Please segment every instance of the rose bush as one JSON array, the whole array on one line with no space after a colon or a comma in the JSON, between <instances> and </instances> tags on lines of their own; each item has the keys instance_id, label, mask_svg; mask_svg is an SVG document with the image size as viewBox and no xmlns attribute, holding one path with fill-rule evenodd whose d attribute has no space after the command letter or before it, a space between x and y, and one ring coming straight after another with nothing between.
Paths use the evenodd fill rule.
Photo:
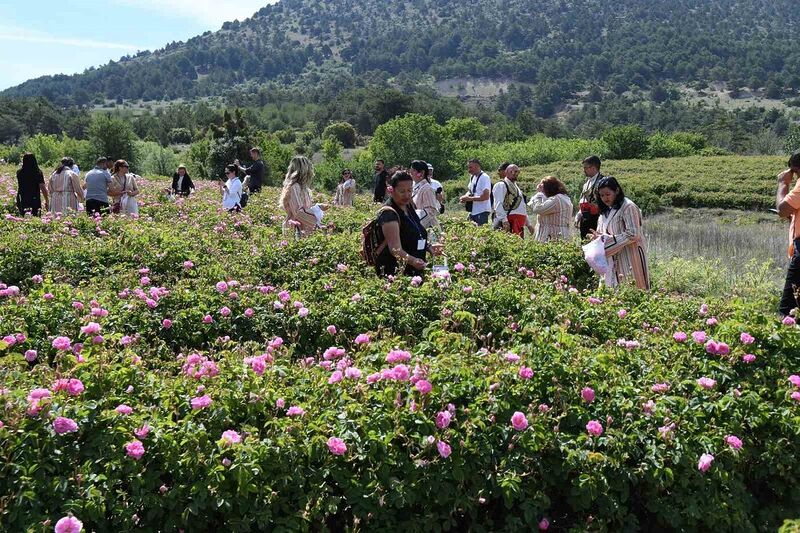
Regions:
<instances>
[{"instance_id":1,"label":"rose bush","mask_svg":"<svg viewBox=\"0 0 800 533\"><path fill-rule=\"evenodd\" d=\"M207 183L191 198L168 204L152 191L165 183L147 180L140 218L75 216L20 219L9 213L0 228L0 527L10 531L33 529L72 515L88 530L383 530L534 530L545 524L552 530L775 530L800 507L795 484L800 472L800 329L752 303L719 299L705 301L657 292L597 290L575 244L542 245L447 220L446 229L450 279L379 279L359 261L357 233L373 208L362 198L355 209L329 212L326 231L303 241L283 240L274 189L252 198L246 212L235 217L220 211L214 190ZM682 332L702 332L703 342L695 342Z\"/></svg>"}]
</instances>

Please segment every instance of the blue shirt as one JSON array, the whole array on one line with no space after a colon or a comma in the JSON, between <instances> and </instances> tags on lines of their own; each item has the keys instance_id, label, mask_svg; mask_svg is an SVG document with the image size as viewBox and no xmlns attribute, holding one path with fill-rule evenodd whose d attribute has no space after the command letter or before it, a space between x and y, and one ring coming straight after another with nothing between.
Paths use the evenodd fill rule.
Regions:
<instances>
[{"instance_id":1,"label":"blue shirt","mask_svg":"<svg viewBox=\"0 0 800 533\"><path fill-rule=\"evenodd\" d=\"M86 200L94 200L109 203L108 192L108 187L112 180L110 173L106 169L94 168L86 174L85 178L86 188Z\"/></svg>"}]
</instances>

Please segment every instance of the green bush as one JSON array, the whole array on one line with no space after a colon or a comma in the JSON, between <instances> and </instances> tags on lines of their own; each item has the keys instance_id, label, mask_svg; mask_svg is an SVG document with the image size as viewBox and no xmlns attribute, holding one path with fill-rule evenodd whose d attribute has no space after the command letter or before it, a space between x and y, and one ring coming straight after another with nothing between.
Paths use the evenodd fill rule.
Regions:
<instances>
[{"instance_id":1,"label":"green bush","mask_svg":"<svg viewBox=\"0 0 800 533\"><path fill-rule=\"evenodd\" d=\"M95 154L109 157L115 160L122 159L128 161L132 171L138 170L139 161L137 160L135 146L136 136L129 122L121 118L115 117L105 113L96 113L92 117L87 134Z\"/></svg>"},{"instance_id":2,"label":"green bush","mask_svg":"<svg viewBox=\"0 0 800 533\"><path fill-rule=\"evenodd\" d=\"M696 154L697 150L690 144L678 141L674 137L658 132L648 138L647 156L651 158L684 157Z\"/></svg>"},{"instance_id":3,"label":"green bush","mask_svg":"<svg viewBox=\"0 0 800 533\"><path fill-rule=\"evenodd\" d=\"M484 141L486 137L487 129L479 120L473 117L461 118L452 117L445 123L445 131L448 136L455 141Z\"/></svg>"},{"instance_id":4,"label":"green bush","mask_svg":"<svg viewBox=\"0 0 800 533\"><path fill-rule=\"evenodd\" d=\"M154 142L145 142L141 141L136 144L137 154L137 158L141 163L141 171L148 174L160 176L172 176L176 170L179 163L175 153L169 148L165 148Z\"/></svg>"},{"instance_id":5,"label":"green bush","mask_svg":"<svg viewBox=\"0 0 800 533\"><path fill-rule=\"evenodd\" d=\"M300 241L283 241L276 189L264 189L239 216L221 212L215 184L199 182L196 194L181 202L162 202L156 193L169 181L143 180L142 218L69 216L60 221L0 217L0 279L20 290L0 293L0 380L3 384L0 439L0 525L7 531L28 531L73 512L89 531L128 530L454 530L531 531L546 517L554 530L775 530L800 507L795 481L800 474L799 403L788 377L799 362L800 332L758 304L721 295L705 300L654 292L597 290L576 243L542 244L468 225L455 215L443 219L451 276L448 281L377 278L359 259L358 230L374 212L369 198L358 197L355 209L331 209L326 215L327 229ZM709 354L703 343L675 341L673 333L701 331L730 347L727 355ZM84 388L73 395L55 390L56 379L79 379ZM53 347L57 335L83 345L80 356ZM78 431L56 434L53 426L57 416L73 419ZM342 347L349 362L325 364L329 347ZM394 348L409 351L409 361L388 363L387 356ZM329 438L341 438L347 450L336 456L327 445ZM136 439L143 444L143 455L135 460L125 448ZM37 388L50 388L50 397L34 403L28 396ZM700 472L697 460L706 453L715 455L709 471ZM336 364L360 370L337 382ZM226 445L221 436L232 429L242 441ZM590 420L603 426L599 437L587 433ZM702 376L717 381L708 391L697 384ZM725 441L732 434L743 441L739 451ZM13 213L11 198L4 192L2 210ZM102 340L83 328L97 322ZM304 415L288 416L290 406L302 407ZM25 361L26 350L37 350L35 362ZM741 361L746 352L757 356L752 364ZM528 426L517 431L512 416Z\"/></svg>"},{"instance_id":6,"label":"green bush","mask_svg":"<svg viewBox=\"0 0 800 533\"><path fill-rule=\"evenodd\" d=\"M169 131L168 135L168 139L169 143L174 144L191 144L193 137L192 132L187 128L174 128Z\"/></svg>"},{"instance_id":7,"label":"green bush","mask_svg":"<svg viewBox=\"0 0 800 533\"><path fill-rule=\"evenodd\" d=\"M422 159L432 164L436 169L438 176L449 177L453 175L458 167L451 162L454 146L444 127L437 124L433 117L425 115L409 114L402 117L391 120L378 127L370 144L370 152L377 158L383 159L388 167L396 165L409 166L414 159ZM465 159L462 164L466 163Z\"/></svg>"},{"instance_id":8,"label":"green bush","mask_svg":"<svg viewBox=\"0 0 800 533\"><path fill-rule=\"evenodd\" d=\"M611 128L604 133L601 138L605 143L607 147L606 157L610 159L637 159L645 156L648 146L648 140L647 135L641 127L632 125L630 126L620 126Z\"/></svg>"},{"instance_id":9,"label":"green bush","mask_svg":"<svg viewBox=\"0 0 800 533\"><path fill-rule=\"evenodd\" d=\"M331 138L336 140L345 148L355 148L357 134L355 128L350 124L346 122L339 122L328 125L322 133L322 137L323 141Z\"/></svg>"}]
</instances>

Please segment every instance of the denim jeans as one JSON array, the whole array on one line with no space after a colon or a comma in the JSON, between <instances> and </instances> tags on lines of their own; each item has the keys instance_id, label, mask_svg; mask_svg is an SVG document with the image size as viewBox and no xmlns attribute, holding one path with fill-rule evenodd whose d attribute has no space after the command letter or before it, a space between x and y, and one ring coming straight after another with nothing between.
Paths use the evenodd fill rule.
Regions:
<instances>
[{"instance_id":1,"label":"denim jeans","mask_svg":"<svg viewBox=\"0 0 800 533\"><path fill-rule=\"evenodd\" d=\"M785 284L779 307L781 315L786 316L790 314L790 311L800 305L795 296L796 290L800 289L800 238L794 239L794 252L788 267Z\"/></svg>"},{"instance_id":2,"label":"denim jeans","mask_svg":"<svg viewBox=\"0 0 800 533\"><path fill-rule=\"evenodd\" d=\"M479 226L487 224L489 218L490 212L482 212L484 213L479 213L475 215L470 214L468 219L475 223Z\"/></svg>"}]
</instances>

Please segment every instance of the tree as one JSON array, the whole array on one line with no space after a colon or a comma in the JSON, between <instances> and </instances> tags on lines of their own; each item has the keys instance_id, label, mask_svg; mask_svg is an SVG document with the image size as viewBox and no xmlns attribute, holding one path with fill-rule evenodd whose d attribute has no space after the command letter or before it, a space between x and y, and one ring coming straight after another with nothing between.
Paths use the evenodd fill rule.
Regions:
<instances>
[{"instance_id":1,"label":"tree","mask_svg":"<svg viewBox=\"0 0 800 533\"><path fill-rule=\"evenodd\" d=\"M428 115L408 114L403 117L388 121L377 128L369 149L376 158L383 159L388 167L397 164L408 166L414 159L423 159L432 164L437 170L437 175L448 177L454 174L453 164L449 160L450 155L453 151L453 144L444 127L436 123L434 118Z\"/></svg>"},{"instance_id":2,"label":"tree","mask_svg":"<svg viewBox=\"0 0 800 533\"><path fill-rule=\"evenodd\" d=\"M330 138L336 139L344 148L354 148L355 146L357 134L355 128L350 123L344 122L339 122L328 125L323 132L322 135L323 140Z\"/></svg>"},{"instance_id":3,"label":"tree","mask_svg":"<svg viewBox=\"0 0 800 533\"><path fill-rule=\"evenodd\" d=\"M477 119L473 117L463 118L459 118L453 117L447 121L444 127L447 134L453 141L481 141L485 139L486 135L486 127Z\"/></svg>"},{"instance_id":4,"label":"tree","mask_svg":"<svg viewBox=\"0 0 800 533\"><path fill-rule=\"evenodd\" d=\"M601 139L606 143L608 150L605 156L611 159L636 159L642 157L648 149L648 137L644 130L638 126L620 126L609 129L602 135Z\"/></svg>"},{"instance_id":5,"label":"tree","mask_svg":"<svg viewBox=\"0 0 800 533\"><path fill-rule=\"evenodd\" d=\"M132 169L136 169L137 162L135 147L136 136L130 124L125 120L103 113L98 113L93 117L88 130L88 136L96 156L106 156L116 160L121 159L126 160Z\"/></svg>"}]
</instances>

